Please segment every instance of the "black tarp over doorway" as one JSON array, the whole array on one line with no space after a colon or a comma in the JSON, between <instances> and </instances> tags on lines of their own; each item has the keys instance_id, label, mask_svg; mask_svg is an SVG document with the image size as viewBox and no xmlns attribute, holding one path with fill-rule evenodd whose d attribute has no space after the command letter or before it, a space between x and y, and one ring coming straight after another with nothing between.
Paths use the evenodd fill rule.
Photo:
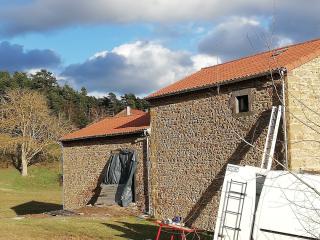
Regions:
<instances>
[{"instance_id":1,"label":"black tarp over doorway","mask_svg":"<svg viewBox=\"0 0 320 240\"><path fill-rule=\"evenodd\" d=\"M133 194L134 174L136 170L137 166L137 161L135 151L130 149L124 149L113 153L110 157L108 166L106 170L104 179L102 184L118 184L117 195L119 196L120 200L119 204L125 207L129 205L133 200Z\"/></svg>"}]
</instances>

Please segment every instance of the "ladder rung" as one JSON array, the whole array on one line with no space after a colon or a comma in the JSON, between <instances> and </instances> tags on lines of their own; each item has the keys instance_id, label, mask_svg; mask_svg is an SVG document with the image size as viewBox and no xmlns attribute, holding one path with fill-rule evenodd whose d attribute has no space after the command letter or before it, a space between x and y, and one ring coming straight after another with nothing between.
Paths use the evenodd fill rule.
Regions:
<instances>
[{"instance_id":1,"label":"ladder rung","mask_svg":"<svg viewBox=\"0 0 320 240\"><path fill-rule=\"evenodd\" d=\"M229 198L237 200L244 200L244 196L239 197L230 195L227 197Z\"/></svg>"},{"instance_id":2,"label":"ladder rung","mask_svg":"<svg viewBox=\"0 0 320 240\"><path fill-rule=\"evenodd\" d=\"M240 228L236 228L228 226L225 225L224 228L232 230L238 231L242 230Z\"/></svg>"},{"instance_id":3,"label":"ladder rung","mask_svg":"<svg viewBox=\"0 0 320 240\"><path fill-rule=\"evenodd\" d=\"M239 215L240 213L232 211L227 210L226 213L232 214L235 215Z\"/></svg>"},{"instance_id":4,"label":"ladder rung","mask_svg":"<svg viewBox=\"0 0 320 240\"><path fill-rule=\"evenodd\" d=\"M233 184L242 185L246 185L247 183L246 182L242 182L231 180L231 182L229 183Z\"/></svg>"},{"instance_id":5,"label":"ladder rung","mask_svg":"<svg viewBox=\"0 0 320 240\"><path fill-rule=\"evenodd\" d=\"M227 192L230 194L230 193L233 194L237 194L242 196L246 196L246 194L241 192L231 191Z\"/></svg>"}]
</instances>

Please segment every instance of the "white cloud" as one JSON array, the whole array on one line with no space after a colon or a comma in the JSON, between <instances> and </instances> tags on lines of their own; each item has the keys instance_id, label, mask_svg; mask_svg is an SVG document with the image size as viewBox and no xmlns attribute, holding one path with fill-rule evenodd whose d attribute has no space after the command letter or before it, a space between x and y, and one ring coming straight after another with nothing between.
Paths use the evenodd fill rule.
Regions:
<instances>
[{"instance_id":1,"label":"white cloud","mask_svg":"<svg viewBox=\"0 0 320 240\"><path fill-rule=\"evenodd\" d=\"M217 64L217 58L203 54L199 55L194 55L184 51L174 51L154 42L144 42L138 41L132 43L120 45L109 52L105 51L97 53L86 61L80 64L74 64L67 67L62 75L73 81L77 87L86 86L88 90L96 95L101 93L105 93L111 91L121 93L125 93L132 92L139 95L148 93L152 91L170 84L199 69L206 66Z\"/></svg>"},{"instance_id":2,"label":"white cloud","mask_svg":"<svg viewBox=\"0 0 320 240\"><path fill-rule=\"evenodd\" d=\"M276 46L277 47L281 47L293 44L293 40L289 38L281 36L278 36L278 40Z\"/></svg>"},{"instance_id":3,"label":"white cloud","mask_svg":"<svg viewBox=\"0 0 320 240\"><path fill-rule=\"evenodd\" d=\"M234 17L233 16L232 21L224 23L221 24L220 27L226 27L223 25L227 25L231 23L229 22L236 22L240 25L245 25L258 26L262 24L257 20L258 19L243 17Z\"/></svg>"},{"instance_id":4,"label":"white cloud","mask_svg":"<svg viewBox=\"0 0 320 240\"><path fill-rule=\"evenodd\" d=\"M97 91L91 91L93 92L88 92L88 94L86 95L93 96L98 98L102 98L107 96L109 94Z\"/></svg>"},{"instance_id":5,"label":"white cloud","mask_svg":"<svg viewBox=\"0 0 320 240\"><path fill-rule=\"evenodd\" d=\"M103 51L96 53L88 59L91 60L93 60L97 58L102 57L102 58L106 56L108 53L108 51Z\"/></svg>"},{"instance_id":6,"label":"white cloud","mask_svg":"<svg viewBox=\"0 0 320 240\"><path fill-rule=\"evenodd\" d=\"M26 73L29 75L33 75L36 74L36 73L41 71L41 68L32 68L27 70L26 69Z\"/></svg>"},{"instance_id":7,"label":"white cloud","mask_svg":"<svg viewBox=\"0 0 320 240\"><path fill-rule=\"evenodd\" d=\"M198 54L191 57L192 62L193 60L193 65L196 70L198 70L202 68L214 65L221 63L221 59L217 56L213 56L205 54Z\"/></svg>"}]
</instances>

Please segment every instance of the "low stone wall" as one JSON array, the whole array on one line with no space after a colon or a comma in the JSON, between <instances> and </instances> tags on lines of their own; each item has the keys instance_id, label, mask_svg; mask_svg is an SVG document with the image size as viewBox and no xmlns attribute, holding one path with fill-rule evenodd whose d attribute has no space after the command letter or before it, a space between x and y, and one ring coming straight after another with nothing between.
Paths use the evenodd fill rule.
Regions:
<instances>
[{"instance_id":1,"label":"low stone wall","mask_svg":"<svg viewBox=\"0 0 320 240\"><path fill-rule=\"evenodd\" d=\"M144 210L146 205L148 192L147 193L146 162L146 140L137 136L121 136L123 137L100 138L67 142L63 142L63 199L65 209L76 209L85 206L94 196L96 187L99 186L102 179L102 171L106 168L108 160L112 151L122 148L128 148L133 149L136 151L138 163L135 178L135 185L136 203L141 210Z\"/></svg>"},{"instance_id":2,"label":"low stone wall","mask_svg":"<svg viewBox=\"0 0 320 240\"><path fill-rule=\"evenodd\" d=\"M164 218L176 216L182 216L188 224L204 229L213 230L217 213L221 188L226 166L229 163L244 165L260 166L262 155L261 151L264 147L270 115L272 106L280 103L272 83L264 78L227 85L200 92L196 92L152 101L151 116L151 126L152 130L151 139L152 185L152 192L154 213L157 218ZM250 113L234 114L232 98L240 89L250 93ZM282 133L279 133L280 140L277 146L275 157L283 161L283 155L281 141ZM253 148L243 142L238 136L243 137L249 142L257 146L257 148Z\"/></svg>"}]
</instances>

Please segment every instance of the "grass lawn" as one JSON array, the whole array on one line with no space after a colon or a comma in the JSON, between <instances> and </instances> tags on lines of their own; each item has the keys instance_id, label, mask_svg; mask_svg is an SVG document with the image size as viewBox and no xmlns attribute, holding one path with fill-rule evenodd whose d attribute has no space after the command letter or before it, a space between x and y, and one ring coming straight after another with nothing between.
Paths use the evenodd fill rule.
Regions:
<instances>
[{"instance_id":1,"label":"grass lawn","mask_svg":"<svg viewBox=\"0 0 320 240\"><path fill-rule=\"evenodd\" d=\"M135 239L139 240L148 239L154 239L158 227L147 221L133 216L113 217L91 217L82 216L68 217L44 217L37 215L37 217L19 217L22 215L46 212L51 210L62 209L62 189L58 184L59 165L54 165L49 167L37 166L30 167L28 177L23 178L16 169L11 168L5 169L0 169L0 228L1 230L0 239L23 239L27 240L36 239L77 239L81 240L94 239ZM208 236L200 238L203 239L212 239ZM170 239L167 235L165 239Z\"/></svg>"},{"instance_id":2,"label":"grass lawn","mask_svg":"<svg viewBox=\"0 0 320 240\"><path fill-rule=\"evenodd\" d=\"M59 185L58 180L59 168L57 164L49 168L45 167L30 167L29 173L29 177L21 177L20 173L15 168L0 169L0 218L9 217L14 217L17 215L22 215L30 213L39 213L48 209L48 211L61 208L62 196L61 188Z\"/></svg>"},{"instance_id":3,"label":"grass lawn","mask_svg":"<svg viewBox=\"0 0 320 240\"><path fill-rule=\"evenodd\" d=\"M0 219L0 226L1 230L0 239L24 239L28 240L35 239L113 239L154 239L156 230L156 227L144 220L138 220L138 218L133 217L101 219L82 217L52 217L50 218L29 218L17 220L13 219Z\"/></svg>"}]
</instances>

